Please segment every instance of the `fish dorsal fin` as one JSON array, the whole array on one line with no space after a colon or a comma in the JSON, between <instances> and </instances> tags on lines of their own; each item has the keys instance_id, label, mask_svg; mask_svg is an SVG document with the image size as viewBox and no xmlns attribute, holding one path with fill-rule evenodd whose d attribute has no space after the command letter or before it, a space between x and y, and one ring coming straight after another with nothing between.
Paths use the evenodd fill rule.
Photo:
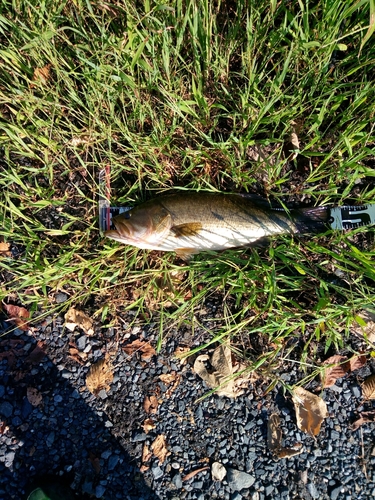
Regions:
<instances>
[{"instance_id":1,"label":"fish dorsal fin","mask_svg":"<svg viewBox=\"0 0 375 500\"><path fill-rule=\"evenodd\" d=\"M189 222L191 223L186 223L178 225L176 225L171 227L171 231L173 232L175 237L193 236L199 233L199 232L202 228L202 224L199 222Z\"/></svg>"}]
</instances>

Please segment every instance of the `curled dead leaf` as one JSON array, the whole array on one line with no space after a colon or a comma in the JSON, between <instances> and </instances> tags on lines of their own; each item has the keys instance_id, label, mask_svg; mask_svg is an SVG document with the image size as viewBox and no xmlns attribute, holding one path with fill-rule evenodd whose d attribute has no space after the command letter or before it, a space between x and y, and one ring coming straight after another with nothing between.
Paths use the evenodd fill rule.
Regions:
<instances>
[{"instance_id":1,"label":"curled dead leaf","mask_svg":"<svg viewBox=\"0 0 375 500\"><path fill-rule=\"evenodd\" d=\"M105 358L100 360L91 366L87 375L86 380L86 386L90 392L96 395L103 389L107 391L111 388L109 384L113 381L113 373L111 365Z\"/></svg>"},{"instance_id":2,"label":"curled dead leaf","mask_svg":"<svg viewBox=\"0 0 375 500\"><path fill-rule=\"evenodd\" d=\"M178 359L180 360L181 365L184 365L187 361L188 353L190 352L190 348L185 346L178 346L174 353L174 356Z\"/></svg>"},{"instance_id":3,"label":"curled dead leaf","mask_svg":"<svg viewBox=\"0 0 375 500\"><path fill-rule=\"evenodd\" d=\"M70 331L74 331L77 326L83 330L85 334L89 336L94 335L93 320L82 311L75 308L70 308L65 315L65 325Z\"/></svg>"},{"instance_id":4,"label":"curled dead leaf","mask_svg":"<svg viewBox=\"0 0 375 500\"><path fill-rule=\"evenodd\" d=\"M43 67L38 67L34 69L33 78L33 82L39 82L44 85L49 81L50 75L51 64L48 64ZM35 83L32 83L31 86L32 88L35 87Z\"/></svg>"},{"instance_id":5,"label":"curled dead leaf","mask_svg":"<svg viewBox=\"0 0 375 500\"><path fill-rule=\"evenodd\" d=\"M353 323L351 327L354 332L363 337L364 336L370 343L375 343L375 311L368 309L364 309L355 317Z\"/></svg>"},{"instance_id":6,"label":"curled dead leaf","mask_svg":"<svg viewBox=\"0 0 375 500\"><path fill-rule=\"evenodd\" d=\"M339 355L334 355L324 361L324 365L330 365L325 368L322 376L323 382L323 387L327 388L335 384L338 379L344 376L349 372L350 368L350 364L347 357Z\"/></svg>"},{"instance_id":7,"label":"curled dead leaf","mask_svg":"<svg viewBox=\"0 0 375 500\"><path fill-rule=\"evenodd\" d=\"M148 359L155 355L156 353L155 349L152 347L150 343L139 339L137 339L132 342L122 347L122 348L125 352L127 355L131 355L135 353L136 352L141 352L141 358L144 359Z\"/></svg>"},{"instance_id":8,"label":"curled dead leaf","mask_svg":"<svg viewBox=\"0 0 375 500\"><path fill-rule=\"evenodd\" d=\"M146 412L146 413L150 413L153 414L157 412L157 409L159 405L157 398L153 395L149 396L151 397L146 396L143 403L143 407Z\"/></svg>"},{"instance_id":9,"label":"curled dead leaf","mask_svg":"<svg viewBox=\"0 0 375 500\"><path fill-rule=\"evenodd\" d=\"M143 422L142 427L143 428L145 433L148 434L149 431L155 429L156 426L154 422L150 417Z\"/></svg>"},{"instance_id":10,"label":"curled dead leaf","mask_svg":"<svg viewBox=\"0 0 375 500\"><path fill-rule=\"evenodd\" d=\"M362 384L362 389L363 395L366 400L371 400L375 399L375 374L366 379Z\"/></svg>"},{"instance_id":11,"label":"curled dead leaf","mask_svg":"<svg viewBox=\"0 0 375 500\"><path fill-rule=\"evenodd\" d=\"M159 378L164 384L169 385L176 380L176 372L170 372L172 373L165 374L161 374L159 377Z\"/></svg>"},{"instance_id":12,"label":"curled dead leaf","mask_svg":"<svg viewBox=\"0 0 375 500\"><path fill-rule=\"evenodd\" d=\"M282 433L280 425L280 419L278 414L274 413L269 416L268 422L268 430L267 434L268 446L271 452L278 458L290 458L303 452L303 448L301 443L297 443L293 446L289 448L282 447Z\"/></svg>"},{"instance_id":13,"label":"curled dead leaf","mask_svg":"<svg viewBox=\"0 0 375 500\"><path fill-rule=\"evenodd\" d=\"M167 444L164 435L158 435L152 444L151 447L153 454L159 459L159 463L162 464L165 460L169 453L167 448Z\"/></svg>"},{"instance_id":14,"label":"curled dead leaf","mask_svg":"<svg viewBox=\"0 0 375 500\"><path fill-rule=\"evenodd\" d=\"M310 434L310 435L315 436L320 432L321 425L323 421L328 415L327 407L323 399L300 387L296 387L293 392L293 401L296 411L297 425L299 429Z\"/></svg>"},{"instance_id":15,"label":"curled dead leaf","mask_svg":"<svg viewBox=\"0 0 375 500\"><path fill-rule=\"evenodd\" d=\"M3 302L3 307L6 312L10 316L8 320L14 322L17 327L18 328L26 332L29 328L28 324L26 320L29 319L29 312L25 307L18 306L11 304L7 304Z\"/></svg>"},{"instance_id":16,"label":"curled dead leaf","mask_svg":"<svg viewBox=\"0 0 375 500\"><path fill-rule=\"evenodd\" d=\"M185 481L187 481L198 474L199 473L203 471L209 470L209 466L205 466L205 467L200 468L192 471L183 477L182 479L183 483Z\"/></svg>"},{"instance_id":17,"label":"curled dead leaf","mask_svg":"<svg viewBox=\"0 0 375 500\"><path fill-rule=\"evenodd\" d=\"M220 396L225 396L234 398L244 393L244 388L248 387L251 379L251 374L247 373L243 373L235 375L245 369L245 365L238 363L232 364L232 351L225 345L221 345L215 349L211 356L205 355L201 355L196 358L194 365L194 371L206 382L208 386L216 390L216 394ZM207 369L207 361L213 368L212 372Z\"/></svg>"},{"instance_id":18,"label":"curled dead leaf","mask_svg":"<svg viewBox=\"0 0 375 500\"><path fill-rule=\"evenodd\" d=\"M152 452L149 447L146 443L144 443L142 453L142 457L141 459L142 463L148 462L151 458L152 456Z\"/></svg>"},{"instance_id":19,"label":"curled dead leaf","mask_svg":"<svg viewBox=\"0 0 375 500\"><path fill-rule=\"evenodd\" d=\"M351 426L351 428L354 432L356 430L364 424L366 423L370 423L375 422L375 410L370 410L372 411L365 411L360 413L360 418L355 421Z\"/></svg>"},{"instance_id":20,"label":"curled dead leaf","mask_svg":"<svg viewBox=\"0 0 375 500\"><path fill-rule=\"evenodd\" d=\"M10 250L10 244L3 241L0 241L0 257L11 257L12 255L11 251Z\"/></svg>"},{"instance_id":21,"label":"curled dead leaf","mask_svg":"<svg viewBox=\"0 0 375 500\"><path fill-rule=\"evenodd\" d=\"M42 395L37 389L32 387L28 387L27 390L27 398L30 404L35 407L39 405L42 401L43 399Z\"/></svg>"}]
</instances>

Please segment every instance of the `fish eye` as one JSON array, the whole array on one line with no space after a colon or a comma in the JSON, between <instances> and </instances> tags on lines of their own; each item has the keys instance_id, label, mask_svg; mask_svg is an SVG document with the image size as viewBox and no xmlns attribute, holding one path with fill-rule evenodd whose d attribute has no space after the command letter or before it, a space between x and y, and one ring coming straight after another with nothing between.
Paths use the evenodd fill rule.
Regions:
<instances>
[{"instance_id":1,"label":"fish eye","mask_svg":"<svg viewBox=\"0 0 375 500\"><path fill-rule=\"evenodd\" d=\"M124 218L126 219L130 219L131 215L130 211L126 211L125 213L124 211Z\"/></svg>"}]
</instances>

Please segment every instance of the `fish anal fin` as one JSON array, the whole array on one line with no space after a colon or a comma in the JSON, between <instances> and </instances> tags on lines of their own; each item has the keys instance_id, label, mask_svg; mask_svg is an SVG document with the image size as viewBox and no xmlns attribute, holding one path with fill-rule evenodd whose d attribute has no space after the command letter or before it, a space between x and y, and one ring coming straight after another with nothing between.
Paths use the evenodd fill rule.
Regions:
<instances>
[{"instance_id":1,"label":"fish anal fin","mask_svg":"<svg viewBox=\"0 0 375 500\"><path fill-rule=\"evenodd\" d=\"M176 248L178 249L174 249L175 253L182 259L186 261L189 261L192 257L194 254L198 254L199 252L199 250L194 248Z\"/></svg>"},{"instance_id":2,"label":"fish anal fin","mask_svg":"<svg viewBox=\"0 0 375 500\"><path fill-rule=\"evenodd\" d=\"M173 232L175 237L193 236L198 234L199 232L202 228L202 224L199 222L189 222L191 223L186 223L178 225L176 225L171 227L171 231Z\"/></svg>"}]
</instances>

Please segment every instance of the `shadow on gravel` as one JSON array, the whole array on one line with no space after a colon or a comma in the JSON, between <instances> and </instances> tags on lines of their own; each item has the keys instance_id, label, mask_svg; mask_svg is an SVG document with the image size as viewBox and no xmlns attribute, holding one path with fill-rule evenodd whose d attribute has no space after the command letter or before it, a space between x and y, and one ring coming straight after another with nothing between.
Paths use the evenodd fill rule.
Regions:
<instances>
[{"instance_id":1,"label":"shadow on gravel","mask_svg":"<svg viewBox=\"0 0 375 500\"><path fill-rule=\"evenodd\" d=\"M5 334L0 321L0 499L26 499L31 486L51 474L62 477L64 482L72 485L80 499L91 498L134 500L155 500L159 498L149 489L137 467L132 464L132 459L111 434L111 423L103 412L95 413L84 400L79 392L57 368L38 345L34 338L18 331Z\"/></svg>"}]
</instances>

